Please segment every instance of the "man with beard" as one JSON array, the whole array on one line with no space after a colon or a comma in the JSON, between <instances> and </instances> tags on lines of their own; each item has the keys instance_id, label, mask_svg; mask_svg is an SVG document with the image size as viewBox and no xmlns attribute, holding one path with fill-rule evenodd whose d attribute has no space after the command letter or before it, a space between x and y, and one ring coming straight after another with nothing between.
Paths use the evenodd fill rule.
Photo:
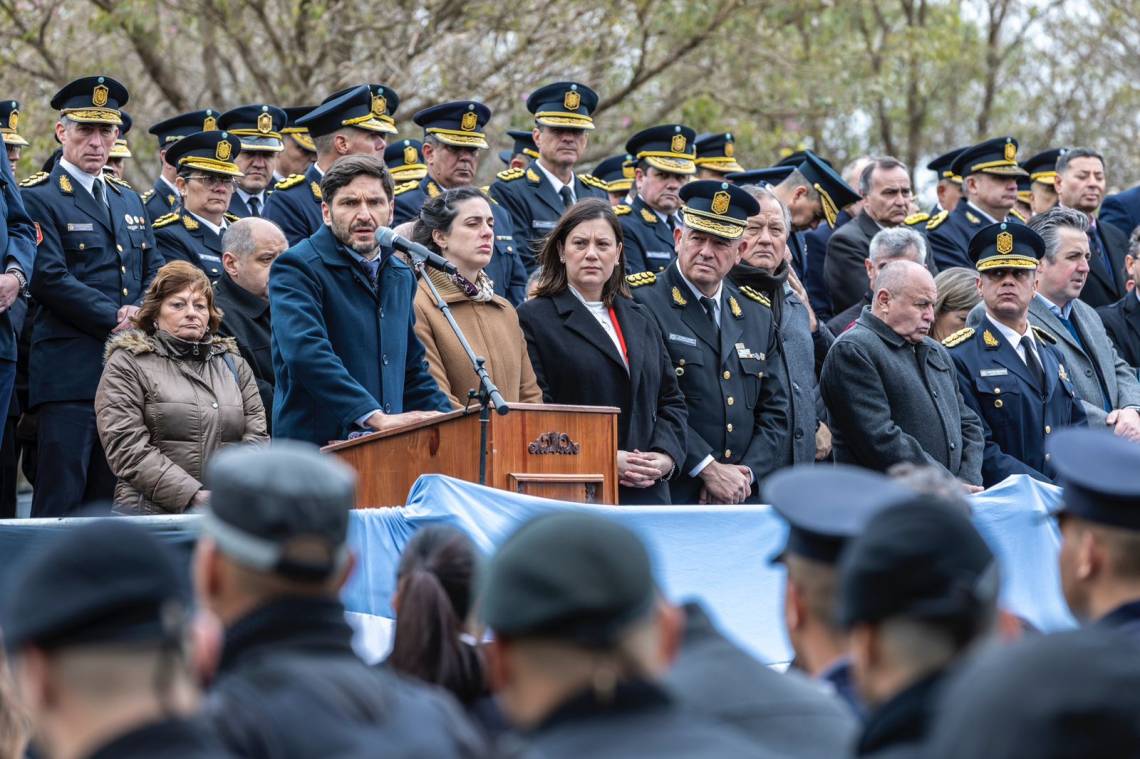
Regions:
<instances>
[{"instance_id":1,"label":"man with beard","mask_svg":"<svg viewBox=\"0 0 1140 759\"><path fill-rule=\"evenodd\" d=\"M379 228L391 224L393 183L381 158L374 156L345 156L324 171L320 187L324 224L314 235L285 252L273 265L269 284L275 393L272 423L275 437L297 439L322 444L347 437L353 431L384 430L451 409L450 403L428 371L425 350L414 332L413 300L416 287L413 271L389 250L381 249L374 236Z\"/></svg>"},{"instance_id":2,"label":"man with beard","mask_svg":"<svg viewBox=\"0 0 1140 759\"><path fill-rule=\"evenodd\" d=\"M232 215L239 218L262 216L276 169L278 155L284 150L284 140L281 132L287 121L287 115L281 108L263 104L244 106L227 111L219 120L219 127L240 139L241 147L235 161L243 176L237 179L235 191L231 199L229 210Z\"/></svg>"},{"instance_id":3,"label":"man with beard","mask_svg":"<svg viewBox=\"0 0 1140 759\"><path fill-rule=\"evenodd\" d=\"M693 144L696 132L682 125L670 124L652 127L636 134L626 144L626 152L634 157L637 195L631 205L618 205L614 209L621 222L624 235L624 248L628 273L661 272L675 259L674 231L679 225L677 213L681 206L680 189L696 171Z\"/></svg>"}]
</instances>

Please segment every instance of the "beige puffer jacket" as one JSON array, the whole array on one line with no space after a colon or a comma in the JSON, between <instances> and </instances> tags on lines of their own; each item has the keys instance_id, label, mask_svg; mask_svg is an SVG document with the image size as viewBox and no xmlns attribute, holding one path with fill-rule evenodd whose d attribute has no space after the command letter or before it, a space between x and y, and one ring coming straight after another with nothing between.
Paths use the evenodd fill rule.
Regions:
<instances>
[{"instance_id":1,"label":"beige puffer jacket","mask_svg":"<svg viewBox=\"0 0 1140 759\"><path fill-rule=\"evenodd\" d=\"M138 329L111 336L104 351L105 367L94 399L98 431L110 467L118 479L114 499L116 512L130 514L181 513L202 486L204 465L217 450L229 444L268 441L265 414L254 377L232 338L212 337L201 343L188 343L161 331L150 337ZM233 370L223 357L228 353Z\"/></svg>"}]
</instances>

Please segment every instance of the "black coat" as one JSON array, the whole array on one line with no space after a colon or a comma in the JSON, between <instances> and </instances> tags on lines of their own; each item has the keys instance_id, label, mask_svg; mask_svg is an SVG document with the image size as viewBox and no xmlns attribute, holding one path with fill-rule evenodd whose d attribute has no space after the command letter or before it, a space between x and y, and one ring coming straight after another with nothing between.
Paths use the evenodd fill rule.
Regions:
<instances>
[{"instance_id":1,"label":"black coat","mask_svg":"<svg viewBox=\"0 0 1140 759\"><path fill-rule=\"evenodd\" d=\"M546 402L576 405L616 406L622 410L618 420L618 445L620 450L658 451L670 455L680 470L685 461L686 407L656 323L643 307L624 297L615 298L614 308L629 354L629 372L612 341L583 303L569 289L556 296L531 299L518 308L518 316L527 342L530 359ZM647 489L621 487L621 503L670 503L669 488L664 480Z\"/></svg>"},{"instance_id":2,"label":"black coat","mask_svg":"<svg viewBox=\"0 0 1140 759\"><path fill-rule=\"evenodd\" d=\"M917 759L925 755L923 748L937 714L936 708L937 698L943 680L941 674L936 674L909 686L886 702L872 713L866 724L855 751L856 757L872 757L876 759Z\"/></svg>"},{"instance_id":3,"label":"black coat","mask_svg":"<svg viewBox=\"0 0 1140 759\"><path fill-rule=\"evenodd\" d=\"M252 369L264 407L268 411L267 418L271 417L274 385L274 372L272 363L270 309L268 298L264 300L234 283L224 272L215 287L215 305L224 313L219 331L222 335L235 337L242 356Z\"/></svg>"},{"instance_id":4,"label":"black coat","mask_svg":"<svg viewBox=\"0 0 1140 759\"><path fill-rule=\"evenodd\" d=\"M147 759L160 755L166 759L219 759L233 755L216 742L204 722L174 718L170 718L140 726L118 735L87 756L87 759Z\"/></svg>"},{"instance_id":5,"label":"black coat","mask_svg":"<svg viewBox=\"0 0 1140 759\"><path fill-rule=\"evenodd\" d=\"M1099 307L1097 311L1101 318L1106 331L1113 342L1120 357L1133 368L1140 367L1140 299L1135 292L1129 292L1120 300L1110 305Z\"/></svg>"},{"instance_id":6,"label":"black coat","mask_svg":"<svg viewBox=\"0 0 1140 759\"><path fill-rule=\"evenodd\" d=\"M1107 253L1112 265L1107 265L1092 239L1090 239L1091 256L1088 278L1080 295L1081 300L1095 308L1111 304L1120 299L1125 294L1124 283L1124 259L1128 249L1128 236L1111 224L1098 224L1095 231L1090 231L1090 237L1095 236L1097 242Z\"/></svg>"},{"instance_id":7,"label":"black coat","mask_svg":"<svg viewBox=\"0 0 1140 759\"><path fill-rule=\"evenodd\" d=\"M835 231L828 241L824 273L833 314L841 312L860 302L869 286L865 264L868 257L871 239L882 229L864 209L851 223ZM933 256L928 253L925 264L933 276L938 273ZM844 326L858 317L857 313Z\"/></svg>"}]
</instances>

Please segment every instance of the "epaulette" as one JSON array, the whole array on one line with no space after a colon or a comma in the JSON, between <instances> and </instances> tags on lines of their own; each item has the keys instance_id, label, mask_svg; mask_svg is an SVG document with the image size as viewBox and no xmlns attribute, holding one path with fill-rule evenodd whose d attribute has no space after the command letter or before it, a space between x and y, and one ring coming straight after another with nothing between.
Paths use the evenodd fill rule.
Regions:
<instances>
[{"instance_id":1,"label":"epaulette","mask_svg":"<svg viewBox=\"0 0 1140 759\"><path fill-rule=\"evenodd\" d=\"M645 285L654 284L656 280L656 276L654 272L645 271L632 274L626 276L626 282L632 287L637 287Z\"/></svg>"},{"instance_id":2,"label":"epaulette","mask_svg":"<svg viewBox=\"0 0 1140 759\"><path fill-rule=\"evenodd\" d=\"M620 204L613 207L613 212L618 216L622 216L630 214L632 211L632 207L628 205L624 204Z\"/></svg>"},{"instance_id":3,"label":"epaulette","mask_svg":"<svg viewBox=\"0 0 1140 759\"><path fill-rule=\"evenodd\" d=\"M155 219L151 226L155 229L159 229L174 223L177 222L180 216L177 212L172 212Z\"/></svg>"},{"instance_id":4,"label":"epaulette","mask_svg":"<svg viewBox=\"0 0 1140 759\"><path fill-rule=\"evenodd\" d=\"M976 330L970 327L965 327L946 337L942 340L942 344L948 348L953 348L969 339L975 334Z\"/></svg>"},{"instance_id":5,"label":"epaulette","mask_svg":"<svg viewBox=\"0 0 1140 759\"><path fill-rule=\"evenodd\" d=\"M928 221L926 228L927 230L931 230L935 229L946 220L949 215L949 211L942 210Z\"/></svg>"},{"instance_id":6,"label":"epaulette","mask_svg":"<svg viewBox=\"0 0 1140 759\"><path fill-rule=\"evenodd\" d=\"M915 225L927 221L931 218L930 214L926 212L917 212L919 213L912 214L905 218L904 224L909 225Z\"/></svg>"},{"instance_id":7,"label":"epaulette","mask_svg":"<svg viewBox=\"0 0 1140 759\"><path fill-rule=\"evenodd\" d=\"M104 175L104 179L127 189L133 189L129 183L113 174L105 173Z\"/></svg>"},{"instance_id":8,"label":"epaulette","mask_svg":"<svg viewBox=\"0 0 1140 759\"><path fill-rule=\"evenodd\" d=\"M589 187L608 191L608 184L604 181L597 178L589 174L583 174L578 176L582 183Z\"/></svg>"},{"instance_id":9,"label":"epaulette","mask_svg":"<svg viewBox=\"0 0 1140 759\"><path fill-rule=\"evenodd\" d=\"M36 186L45 182L50 178L50 173L41 171L34 174L19 182L19 187L29 187Z\"/></svg>"},{"instance_id":10,"label":"epaulette","mask_svg":"<svg viewBox=\"0 0 1140 759\"><path fill-rule=\"evenodd\" d=\"M646 208L642 208L640 212L641 216L645 222L650 223L656 223L658 220L658 216L652 211Z\"/></svg>"},{"instance_id":11,"label":"epaulette","mask_svg":"<svg viewBox=\"0 0 1140 759\"><path fill-rule=\"evenodd\" d=\"M756 290L749 286L742 286L740 289L741 293L750 299L759 303L769 308L771 307L771 301L766 295Z\"/></svg>"},{"instance_id":12,"label":"epaulette","mask_svg":"<svg viewBox=\"0 0 1140 759\"><path fill-rule=\"evenodd\" d=\"M1057 341L1053 335L1036 325L1032 325L1032 328L1035 335L1046 343L1052 345L1056 345Z\"/></svg>"},{"instance_id":13,"label":"epaulette","mask_svg":"<svg viewBox=\"0 0 1140 759\"><path fill-rule=\"evenodd\" d=\"M156 191L152 188L143 193L140 197L144 204L149 202L150 198L156 194Z\"/></svg>"},{"instance_id":14,"label":"epaulette","mask_svg":"<svg viewBox=\"0 0 1140 759\"><path fill-rule=\"evenodd\" d=\"M537 172L532 168L528 168L524 170L524 174L529 182L536 184L541 183L541 178Z\"/></svg>"},{"instance_id":15,"label":"epaulette","mask_svg":"<svg viewBox=\"0 0 1140 759\"><path fill-rule=\"evenodd\" d=\"M233 223L240 221L241 217L228 211L224 213L224 217L228 222Z\"/></svg>"},{"instance_id":16,"label":"epaulette","mask_svg":"<svg viewBox=\"0 0 1140 759\"><path fill-rule=\"evenodd\" d=\"M412 180L399 184L394 189L394 196L397 196L417 188L419 184L419 180Z\"/></svg>"},{"instance_id":17,"label":"epaulette","mask_svg":"<svg viewBox=\"0 0 1140 759\"><path fill-rule=\"evenodd\" d=\"M304 182L305 178L303 174L292 174L274 185L275 189L282 190L288 189Z\"/></svg>"},{"instance_id":18,"label":"epaulette","mask_svg":"<svg viewBox=\"0 0 1140 759\"><path fill-rule=\"evenodd\" d=\"M1010 210L1009 214L1021 222L1026 224L1027 220L1026 217L1019 212L1016 208Z\"/></svg>"},{"instance_id":19,"label":"epaulette","mask_svg":"<svg viewBox=\"0 0 1140 759\"><path fill-rule=\"evenodd\" d=\"M525 171L520 168L511 168L499 172L495 175L499 180L506 181L513 181L523 177L525 175Z\"/></svg>"}]
</instances>

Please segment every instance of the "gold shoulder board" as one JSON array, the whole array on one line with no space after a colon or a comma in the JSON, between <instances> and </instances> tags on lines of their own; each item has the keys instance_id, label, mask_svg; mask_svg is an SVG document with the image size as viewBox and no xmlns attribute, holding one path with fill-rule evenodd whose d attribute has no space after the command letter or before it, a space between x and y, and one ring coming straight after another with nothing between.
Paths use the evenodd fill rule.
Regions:
<instances>
[{"instance_id":1,"label":"gold shoulder board","mask_svg":"<svg viewBox=\"0 0 1140 759\"><path fill-rule=\"evenodd\" d=\"M626 280L631 287L637 287L645 285L654 284L656 280L656 275L652 272L645 271L627 275Z\"/></svg>"},{"instance_id":2,"label":"gold shoulder board","mask_svg":"<svg viewBox=\"0 0 1140 759\"><path fill-rule=\"evenodd\" d=\"M975 333L975 328L966 327L948 336L942 340L942 344L946 347L951 348L961 344L972 337Z\"/></svg>"},{"instance_id":3,"label":"gold shoulder board","mask_svg":"<svg viewBox=\"0 0 1140 759\"><path fill-rule=\"evenodd\" d=\"M49 173L40 171L19 182L19 187L32 187L44 183L49 179L50 175Z\"/></svg>"},{"instance_id":4,"label":"gold shoulder board","mask_svg":"<svg viewBox=\"0 0 1140 759\"><path fill-rule=\"evenodd\" d=\"M624 204L620 204L613 207L614 213L618 216L622 216L630 214L632 210L631 206Z\"/></svg>"},{"instance_id":5,"label":"gold shoulder board","mask_svg":"<svg viewBox=\"0 0 1140 759\"><path fill-rule=\"evenodd\" d=\"M744 286L739 289L746 297L767 307L771 308L771 301L767 296L760 292L755 290L749 286Z\"/></svg>"},{"instance_id":6,"label":"gold shoulder board","mask_svg":"<svg viewBox=\"0 0 1140 759\"><path fill-rule=\"evenodd\" d=\"M903 222L907 225L915 225L927 221L931 218L930 214L925 212L918 212L907 217Z\"/></svg>"},{"instance_id":7,"label":"gold shoulder board","mask_svg":"<svg viewBox=\"0 0 1140 759\"><path fill-rule=\"evenodd\" d=\"M275 185L275 189L284 190L301 184L305 179L304 175L300 174L291 174L291 175L282 180Z\"/></svg>"},{"instance_id":8,"label":"gold shoulder board","mask_svg":"<svg viewBox=\"0 0 1140 759\"><path fill-rule=\"evenodd\" d=\"M943 223L948 216L949 212L942 210L928 221L926 228L928 230L936 229L939 225Z\"/></svg>"},{"instance_id":9,"label":"gold shoulder board","mask_svg":"<svg viewBox=\"0 0 1140 759\"><path fill-rule=\"evenodd\" d=\"M582 181L582 183L590 187L605 190L607 190L607 183L589 174L584 174L577 177Z\"/></svg>"},{"instance_id":10,"label":"gold shoulder board","mask_svg":"<svg viewBox=\"0 0 1140 759\"><path fill-rule=\"evenodd\" d=\"M179 218L179 213L169 213L158 218L153 222L152 226L156 229L164 227L176 222Z\"/></svg>"},{"instance_id":11,"label":"gold shoulder board","mask_svg":"<svg viewBox=\"0 0 1140 759\"><path fill-rule=\"evenodd\" d=\"M228 212L224 212L224 218L228 221L232 223L239 221L241 217L240 217L235 214Z\"/></svg>"},{"instance_id":12,"label":"gold shoulder board","mask_svg":"<svg viewBox=\"0 0 1140 759\"><path fill-rule=\"evenodd\" d=\"M419 186L419 180L411 180L400 184L394 188L394 195L397 196L412 190Z\"/></svg>"},{"instance_id":13,"label":"gold shoulder board","mask_svg":"<svg viewBox=\"0 0 1140 759\"><path fill-rule=\"evenodd\" d=\"M513 168L501 171L496 174L497 178L503 181L513 181L525 176L525 171L520 168Z\"/></svg>"}]
</instances>

